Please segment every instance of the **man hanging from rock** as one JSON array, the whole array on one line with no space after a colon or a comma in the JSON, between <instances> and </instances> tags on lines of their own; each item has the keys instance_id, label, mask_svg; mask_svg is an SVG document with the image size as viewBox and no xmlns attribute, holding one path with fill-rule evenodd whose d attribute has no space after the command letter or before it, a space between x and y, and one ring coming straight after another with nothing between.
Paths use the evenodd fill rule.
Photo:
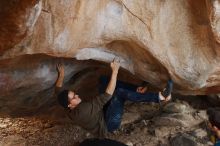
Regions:
<instances>
[{"instance_id":1,"label":"man hanging from rock","mask_svg":"<svg viewBox=\"0 0 220 146\"><path fill-rule=\"evenodd\" d=\"M211 140L214 144L214 146L220 146L220 109L218 108L219 109L215 108L211 108L207 110L207 114L209 119L209 127L212 131L214 134L215 135L211 135Z\"/></svg>"},{"instance_id":2,"label":"man hanging from rock","mask_svg":"<svg viewBox=\"0 0 220 146\"><path fill-rule=\"evenodd\" d=\"M57 96L59 104L64 108L68 116L76 125L80 126L93 134L99 137L104 137L108 132L112 132L120 127L122 117L123 113L124 104L126 100L129 100L137 102L154 102L158 103L161 101L165 102L171 99L171 93L173 85L172 81L169 80L166 87L162 92L155 93L145 92L145 87L139 87L136 92L136 87L133 85L119 81L117 81L118 70L120 66L120 62L115 60L109 64L112 70L112 73L109 81L106 79L100 79L101 81L102 88L100 88L100 95L96 97L90 101L85 101L81 100L80 96L73 91L69 90L62 90L64 75L64 67L61 63L57 65L58 73L58 78L56 82L56 87L55 92ZM105 88L105 84L107 82L107 87ZM102 92L104 86L104 92Z\"/></svg>"}]
</instances>

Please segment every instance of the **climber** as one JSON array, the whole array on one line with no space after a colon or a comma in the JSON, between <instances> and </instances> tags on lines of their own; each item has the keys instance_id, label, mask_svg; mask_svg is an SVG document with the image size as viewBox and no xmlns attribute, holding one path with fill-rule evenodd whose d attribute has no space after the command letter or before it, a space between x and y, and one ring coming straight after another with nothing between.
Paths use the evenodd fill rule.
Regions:
<instances>
[{"instance_id":1,"label":"climber","mask_svg":"<svg viewBox=\"0 0 220 146\"><path fill-rule=\"evenodd\" d=\"M207 110L208 120L209 118L209 123L208 125L211 130L211 131L215 134L211 135L211 140L215 145L213 146L220 146L220 109L218 108L211 108Z\"/></svg>"},{"instance_id":2,"label":"climber","mask_svg":"<svg viewBox=\"0 0 220 146\"><path fill-rule=\"evenodd\" d=\"M64 108L68 116L73 122L75 124L87 130L97 136L102 137L108 132L112 132L119 128L123 111L124 102L127 100L135 101L154 102L167 101L171 99L172 81L169 81L166 87L162 92L156 93L144 93L145 88L140 87L136 90L139 92L133 91L131 85L118 81L117 80L117 76L120 65L119 61L114 60L110 65L112 70L112 72L110 80L107 84L107 86L102 93L91 101L83 101L74 91L61 89L63 85L64 75L64 67L61 63L57 65L58 73L58 78L56 84L55 92L57 96L59 104ZM101 78L101 82L106 82L106 79L102 80Z\"/></svg>"}]
</instances>

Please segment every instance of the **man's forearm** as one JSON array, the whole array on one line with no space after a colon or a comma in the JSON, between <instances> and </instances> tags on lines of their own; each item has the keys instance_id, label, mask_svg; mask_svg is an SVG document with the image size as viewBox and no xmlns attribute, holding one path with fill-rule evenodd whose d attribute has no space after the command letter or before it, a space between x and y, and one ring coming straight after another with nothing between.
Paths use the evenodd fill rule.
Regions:
<instances>
[{"instance_id":1,"label":"man's forearm","mask_svg":"<svg viewBox=\"0 0 220 146\"><path fill-rule=\"evenodd\" d=\"M56 87L62 87L63 85L64 75L62 74L58 74L58 78L56 82Z\"/></svg>"},{"instance_id":2,"label":"man's forearm","mask_svg":"<svg viewBox=\"0 0 220 146\"><path fill-rule=\"evenodd\" d=\"M106 93L111 94L109 95L113 95L116 85L118 71L112 71L111 79L110 80L108 85L106 89Z\"/></svg>"}]
</instances>

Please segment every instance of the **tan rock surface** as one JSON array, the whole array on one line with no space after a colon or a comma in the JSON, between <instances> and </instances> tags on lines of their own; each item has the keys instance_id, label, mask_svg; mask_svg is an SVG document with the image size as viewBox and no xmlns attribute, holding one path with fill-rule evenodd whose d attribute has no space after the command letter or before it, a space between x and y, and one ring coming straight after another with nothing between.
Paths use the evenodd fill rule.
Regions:
<instances>
[{"instance_id":1,"label":"tan rock surface","mask_svg":"<svg viewBox=\"0 0 220 146\"><path fill-rule=\"evenodd\" d=\"M10 0L7 2L1 0L0 5L1 11L0 16L1 20L0 29L0 39L1 65L8 60L7 59L26 54L37 54L41 53L58 57L65 57L76 58L80 60L91 59L108 62L112 60L115 56L119 56L122 60L122 67L158 87L162 88L166 80L170 77L174 80L175 86L175 91L184 94L214 94L220 92L220 79L219 75L220 69L219 58L220 54L219 47L219 31L220 27L219 23L219 0L141 0L137 1L121 0L56 0L32 0L16 1ZM1 81L5 84L6 77L1 75ZM50 82L47 87L51 87L53 82ZM31 60L26 58L28 64ZM13 71L20 69L15 67ZM15 84L13 81L7 84ZM6 68L4 73L7 74ZM53 75L55 79L55 71Z\"/></svg>"}]
</instances>

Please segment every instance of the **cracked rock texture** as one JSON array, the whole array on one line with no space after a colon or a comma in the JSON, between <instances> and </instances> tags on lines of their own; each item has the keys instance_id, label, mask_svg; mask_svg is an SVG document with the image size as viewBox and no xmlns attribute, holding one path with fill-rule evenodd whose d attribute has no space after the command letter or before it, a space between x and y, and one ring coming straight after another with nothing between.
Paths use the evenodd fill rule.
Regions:
<instances>
[{"instance_id":1,"label":"cracked rock texture","mask_svg":"<svg viewBox=\"0 0 220 146\"><path fill-rule=\"evenodd\" d=\"M219 62L220 58L220 0L140 0L136 1L126 0L31 0L14 0L2 1L0 2L0 17L1 21L0 26L0 92L2 103L12 104L14 102L9 100L20 97L21 98L24 93L27 98L26 102L29 103L31 97L52 87L57 76L55 68L57 57L68 58L75 58L78 60L86 60L91 59L100 61L109 62L116 56L121 58L122 67L141 79L149 82L153 85L159 88L163 88L168 78L172 78L174 82L174 92L190 95L195 94L216 94L220 92L220 66ZM68 70L67 80L77 72L94 64L83 65L80 61L64 59L65 63L71 62L70 65L65 65ZM4 110L5 106L1 104L1 110ZM51 96L51 92L43 92ZM37 54L45 54L50 56L40 55Z\"/></svg>"}]
</instances>

